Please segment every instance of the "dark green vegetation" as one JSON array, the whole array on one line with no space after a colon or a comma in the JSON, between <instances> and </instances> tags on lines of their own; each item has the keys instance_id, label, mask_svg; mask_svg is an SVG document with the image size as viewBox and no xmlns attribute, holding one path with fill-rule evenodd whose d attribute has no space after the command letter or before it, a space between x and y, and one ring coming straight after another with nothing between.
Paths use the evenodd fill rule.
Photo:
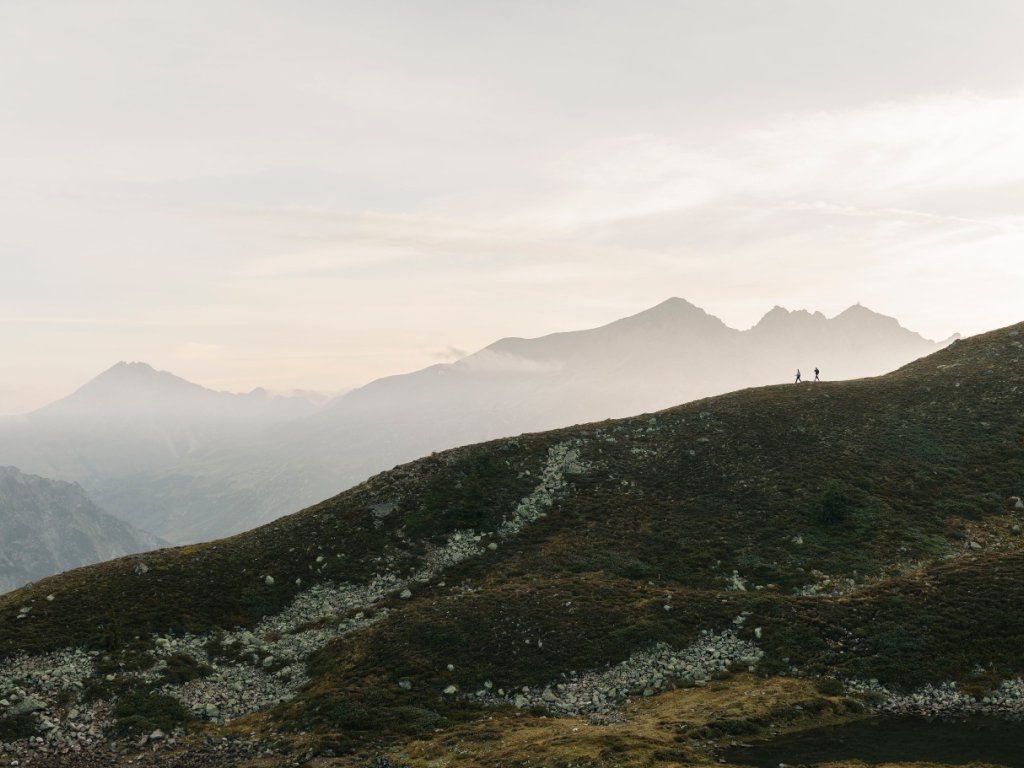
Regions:
<instances>
[{"instance_id":1,"label":"dark green vegetation","mask_svg":"<svg viewBox=\"0 0 1024 768\"><path fill-rule=\"evenodd\" d=\"M748 746L731 747L723 754L728 762L765 768L774 768L783 763L790 765L812 765L849 760L863 761L869 764L905 762L931 762L945 764L981 764L1014 768L1024 768L1024 723L974 718L963 721L930 721L908 718L881 718L843 725L798 732Z\"/></svg>"},{"instance_id":2,"label":"dark green vegetation","mask_svg":"<svg viewBox=\"0 0 1024 768\"><path fill-rule=\"evenodd\" d=\"M156 729L168 732L189 722L192 718L176 698L156 692L150 688L140 686L121 693L117 700L113 712L117 725L117 732L121 735L132 735L140 733L149 733Z\"/></svg>"},{"instance_id":3,"label":"dark green vegetation","mask_svg":"<svg viewBox=\"0 0 1024 768\"><path fill-rule=\"evenodd\" d=\"M872 678L902 688L951 679L990 690L1002 678L1024 674L1024 542L1012 529L1023 520L1011 497L1024 494L1024 325L969 339L882 378L747 390L640 417L577 427L448 451L395 469L303 512L231 539L124 559L60 576L0 598L0 656L75 644L120 651L147 634L251 625L317 580L364 583L377 573L411 574L453 529L492 531L536 485L551 446L575 440L588 470L565 477L572 487L538 520L492 551L458 564L405 600L388 597L386 619L329 646L310 661L313 685L273 716L282 727L312 727L324 732L325 743L344 745L364 736L431 731L474 715L473 706L439 693L449 684L471 693L488 680L506 689L560 681L566 674L615 663L654 641L684 646L705 629L724 630L741 611L750 612L740 632L750 640L761 626L762 674L799 671L834 678ZM167 674L193 674L205 660L178 663ZM15 618L26 604L33 608L28 621Z\"/></svg>"},{"instance_id":4,"label":"dark green vegetation","mask_svg":"<svg viewBox=\"0 0 1024 768\"><path fill-rule=\"evenodd\" d=\"M0 716L0 742L8 741L7 742L28 738L37 734L38 730L37 723L31 714L22 714L6 715Z\"/></svg>"}]
</instances>

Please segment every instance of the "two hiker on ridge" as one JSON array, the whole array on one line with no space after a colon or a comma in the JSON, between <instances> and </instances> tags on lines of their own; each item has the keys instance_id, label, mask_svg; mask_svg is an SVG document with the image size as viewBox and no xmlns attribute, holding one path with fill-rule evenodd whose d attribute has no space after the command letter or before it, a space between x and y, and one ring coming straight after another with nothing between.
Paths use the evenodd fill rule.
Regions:
<instances>
[{"instance_id":1,"label":"two hiker on ridge","mask_svg":"<svg viewBox=\"0 0 1024 768\"><path fill-rule=\"evenodd\" d=\"M820 373L819 369L815 366L814 372L815 376L814 377L814 381L816 382L820 381L819 375ZM797 369L796 374L795 383L801 383L802 379L801 378L801 373L799 369Z\"/></svg>"}]
</instances>

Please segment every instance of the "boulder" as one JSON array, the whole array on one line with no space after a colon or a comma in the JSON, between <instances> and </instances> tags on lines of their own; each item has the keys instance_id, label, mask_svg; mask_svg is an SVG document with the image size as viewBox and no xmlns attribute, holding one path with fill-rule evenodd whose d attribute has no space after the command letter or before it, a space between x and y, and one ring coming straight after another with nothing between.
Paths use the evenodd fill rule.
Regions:
<instances>
[{"instance_id":1,"label":"boulder","mask_svg":"<svg viewBox=\"0 0 1024 768\"><path fill-rule=\"evenodd\" d=\"M46 709L45 703L31 697L24 697L21 701L14 705L9 710L9 714L13 716L23 715L41 711Z\"/></svg>"}]
</instances>

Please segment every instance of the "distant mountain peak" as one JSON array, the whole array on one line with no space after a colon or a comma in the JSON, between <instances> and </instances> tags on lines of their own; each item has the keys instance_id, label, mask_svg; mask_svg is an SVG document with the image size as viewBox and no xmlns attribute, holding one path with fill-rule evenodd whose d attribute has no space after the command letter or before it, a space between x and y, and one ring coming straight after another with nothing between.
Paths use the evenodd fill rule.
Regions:
<instances>
[{"instance_id":1,"label":"distant mountain peak","mask_svg":"<svg viewBox=\"0 0 1024 768\"><path fill-rule=\"evenodd\" d=\"M717 317L710 314L702 308L684 299L677 297L672 297L648 309L613 322L604 327L608 328L625 326L676 325L691 325L725 327L724 323Z\"/></svg>"},{"instance_id":2,"label":"distant mountain peak","mask_svg":"<svg viewBox=\"0 0 1024 768\"><path fill-rule=\"evenodd\" d=\"M157 376L165 372L158 371L149 364L141 361L120 361L98 375L93 380L123 381L127 380L136 381L148 377Z\"/></svg>"},{"instance_id":3,"label":"distant mountain peak","mask_svg":"<svg viewBox=\"0 0 1024 768\"><path fill-rule=\"evenodd\" d=\"M692 314L707 315L708 313L702 308L685 299L678 297L671 297L656 305L633 316L646 315L685 315Z\"/></svg>"},{"instance_id":4,"label":"distant mountain peak","mask_svg":"<svg viewBox=\"0 0 1024 768\"><path fill-rule=\"evenodd\" d=\"M809 323L826 323L827 319L824 314L819 311L812 312L803 309L797 310L789 310L779 305L772 307L753 328L758 329L773 328L781 326L791 326L797 323L805 325Z\"/></svg>"},{"instance_id":5,"label":"distant mountain peak","mask_svg":"<svg viewBox=\"0 0 1024 768\"><path fill-rule=\"evenodd\" d=\"M857 302L841 312L835 317L850 316L863 316L888 317L866 307L859 302Z\"/></svg>"},{"instance_id":6,"label":"distant mountain peak","mask_svg":"<svg viewBox=\"0 0 1024 768\"><path fill-rule=\"evenodd\" d=\"M189 390L199 392L207 389L181 378L167 371L161 371L144 362L131 362L121 361L101 373L74 392L69 398L86 399L97 397L106 397L119 392L129 390L136 392L148 391L154 393Z\"/></svg>"}]
</instances>

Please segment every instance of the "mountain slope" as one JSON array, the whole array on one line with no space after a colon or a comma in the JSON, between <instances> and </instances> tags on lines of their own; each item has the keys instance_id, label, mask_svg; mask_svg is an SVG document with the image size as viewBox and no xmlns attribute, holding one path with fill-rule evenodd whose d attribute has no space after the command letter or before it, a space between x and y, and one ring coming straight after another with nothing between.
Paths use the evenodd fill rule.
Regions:
<instances>
[{"instance_id":1,"label":"mountain slope","mask_svg":"<svg viewBox=\"0 0 1024 768\"><path fill-rule=\"evenodd\" d=\"M94 505L79 486L25 474L12 467L0 467L0 592L5 592L31 581L63 571L160 546L162 542L103 512Z\"/></svg>"},{"instance_id":2,"label":"mountain slope","mask_svg":"<svg viewBox=\"0 0 1024 768\"><path fill-rule=\"evenodd\" d=\"M37 665L57 663L96 696L159 703L184 724L192 715L220 722L276 705L271 721L260 715L243 722L258 734L287 734L297 750L391 749L421 735L437 740L490 718L514 727L518 711L560 717L622 718L625 698L642 693L671 702L669 691L749 669L761 676L735 678L754 697L780 673L840 678L849 698L817 701L815 712L838 716L866 706L953 712L1016 711L1023 691L1024 547L1020 533L1024 468L1024 324L960 342L884 377L849 382L774 386L737 392L651 414L464 447L395 468L319 505L231 539L128 558L63 575L0 598L0 654L41 653L73 645L58 655L8 660L0 675L31 679ZM217 667L186 684L167 682L172 657ZM41 683L30 689L59 713L59 695ZM122 728L147 728L159 720L114 715ZM106 648L106 656L92 661L80 648ZM763 728L770 719L727 727ZM970 695L978 689L988 693L983 706Z\"/></svg>"},{"instance_id":3,"label":"mountain slope","mask_svg":"<svg viewBox=\"0 0 1024 768\"><path fill-rule=\"evenodd\" d=\"M257 437L190 453L170 470L131 481L93 482L86 487L106 507L139 526L177 541L197 541L243 530L335 493L379 471L430 452L502 436L648 411L744 387L789 380L799 365L807 372L818 364L827 379L881 374L937 349L938 345L900 327L895 320L856 306L833 319L775 308L751 331L736 331L691 303L675 297L645 311L598 328L550 335L536 339L506 338L462 360L376 381L341 397L311 417L280 424Z\"/></svg>"}]
</instances>

